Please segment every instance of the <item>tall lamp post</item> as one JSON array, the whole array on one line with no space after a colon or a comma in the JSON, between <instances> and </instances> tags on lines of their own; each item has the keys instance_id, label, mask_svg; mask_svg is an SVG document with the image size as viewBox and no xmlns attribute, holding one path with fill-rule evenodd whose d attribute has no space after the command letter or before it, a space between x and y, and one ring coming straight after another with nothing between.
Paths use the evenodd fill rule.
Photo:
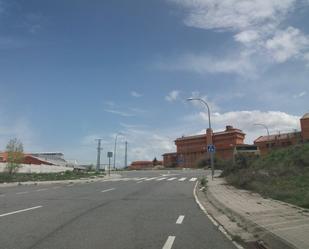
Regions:
<instances>
[{"instance_id":1,"label":"tall lamp post","mask_svg":"<svg viewBox=\"0 0 309 249\"><path fill-rule=\"evenodd\" d=\"M268 140L269 142L270 136L270 135L268 127L264 124L260 123L256 123L253 125L257 126L261 126L265 128L267 132ZM269 149L271 149L271 141L269 144Z\"/></svg>"},{"instance_id":2,"label":"tall lamp post","mask_svg":"<svg viewBox=\"0 0 309 249\"><path fill-rule=\"evenodd\" d=\"M201 98L196 98L190 97L192 98L188 98L187 101L200 101L205 106L206 106L208 113L208 119L209 123L207 131L208 131L210 135L209 138L210 141L209 142L207 138L207 143L208 145L212 145L213 144L212 137L211 119L210 114L210 108L207 102ZM214 151L209 151L211 163L212 175L212 181L214 177Z\"/></svg>"},{"instance_id":3,"label":"tall lamp post","mask_svg":"<svg viewBox=\"0 0 309 249\"><path fill-rule=\"evenodd\" d=\"M114 157L113 168L115 171L116 165L116 157L117 143L118 136L122 135L124 134L120 132L118 133L117 133L115 137L114 150Z\"/></svg>"}]
</instances>

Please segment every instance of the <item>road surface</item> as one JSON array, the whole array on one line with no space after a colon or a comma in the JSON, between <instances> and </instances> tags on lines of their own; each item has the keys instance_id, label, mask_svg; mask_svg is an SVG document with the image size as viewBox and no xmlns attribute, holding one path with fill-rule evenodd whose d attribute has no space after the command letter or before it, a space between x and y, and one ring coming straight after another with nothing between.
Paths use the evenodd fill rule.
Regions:
<instances>
[{"instance_id":1,"label":"road surface","mask_svg":"<svg viewBox=\"0 0 309 249\"><path fill-rule=\"evenodd\" d=\"M185 170L183 171L142 171L124 172L121 179L113 179L101 182L70 184L57 184L0 188L0 249L7 249L97 249L101 248L112 249L200 249L204 248L215 249L235 249L234 245L216 228L198 206L193 195L193 189L198 178L205 174L205 171L197 171Z\"/></svg>"}]
</instances>

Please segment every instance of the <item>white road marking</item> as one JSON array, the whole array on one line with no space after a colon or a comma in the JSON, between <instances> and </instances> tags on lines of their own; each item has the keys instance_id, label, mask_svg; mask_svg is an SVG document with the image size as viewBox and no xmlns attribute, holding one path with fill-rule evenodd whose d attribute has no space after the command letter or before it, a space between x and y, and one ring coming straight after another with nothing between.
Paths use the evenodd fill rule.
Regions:
<instances>
[{"instance_id":1,"label":"white road marking","mask_svg":"<svg viewBox=\"0 0 309 249\"><path fill-rule=\"evenodd\" d=\"M138 184L143 182L145 181L138 181L140 182L135 182Z\"/></svg>"},{"instance_id":2,"label":"white road marking","mask_svg":"<svg viewBox=\"0 0 309 249\"><path fill-rule=\"evenodd\" d=\"M190 182L194 182L198 179L196 178L192 178L191 177Z\"/></svg>"},{"instance_id":3,"label":"white road marking","mask_svg":"<svg viewBox=\"0 0 309 249\"><path fill-rule=\"evenodd\" d=\"M141 178L135 178L136 181L141 181L146 179L148 178L145 177Z\"/></svg>"},{"instance_id":4,"label":"white road marking","mask_svg":"<svg viewBox=\"0 0 309 249\"><path fill-rule=\"evenodd\" d=\"M149 178L144 181L150 181L156 179L158 177L151 177L153 178Z\"/></svg>"},{"instance_id":5,"label":"white road marking","mask_svg":"<svg viewBox=\"0 0 309 249\"><path fill-rule=\"evenodd\" d=\"M179 181L184 181L188 178L184 177L182 178L180 178Z\"/></svg>"},{"instance_id":6,"label":"white road marking","mask_svg":"<svg viewBox=\"0 0 309 249\"><path fill-rule=\"evenodd\" d=\"M177 220L176 223L177 224L182 224L185 217L184 215L180 215Z\"/></svg>"},{"instance_id":7,"label":"white road marking","mask_svg":"<svg viewBox=\"0 0 309 249\"><path fill-rule=\"evenodd\" d=\"M21 195L29 193L30 192L24 191L26 192L19 192L15 194L17 195Z\"/></svg>"},{"instance_id":8,"label":"white road marking","mask_svg":"<svg viewBox=\"0 0 309 249\"><path fill-rule=\"evenodd\" d=\"M45 188L41 189L36 190L36 192L39 192L49 190Z\"/></svg>"},{"instance_id":9,"label":"white road marking","mask_svg":"<svg viewBox=\"0 0 309 249\"><path fill-rule=\"evenodd\" d=\"M164 177L156 179L156 181L161 181L167 179L166 177Z\"/></svg>"},{"instance_id":10,"label":"white road marking","mask_svg":"<svg viewBox=\"0 0 309 249\"><path fill-rule=\"evenodd\" d=\"M221 232L234 244L237 249L244 249L241 245L234 241L233 240L231 237L225 230L222 226L223 225L218 224L218 223L207 211L203 205L202 205L197 196L196 191L198 184L198 182L197 181L193 190L193 194L196 202L199 206L200 208L206 215L211 221L220 231Z\"/></svg>"},{"instance_id":11,"label":"white road marking","mask_svg":"<svg viewBox=\"0 0 309 249\"><path fill-rule=\"evenodd\" d=\"M33 207L21 210L11 212L3 214L0 215L0 217L3 217L15 214L24 212L36 209L42 208L42 206L35 206L37 207Z\"/></svg>"},{"instance_id":12,"label":"white road marking","mask_svg":"<svg viewBox=\"0 0 309 249\"><path fill-rule=\"evenodd\" d=\"M174 177L173 177L166 180L168 181L172 181L178 178Z\"/></svg>"},{"instance_id":13,"label":"white road marking","mask_svg":"<svg viewBox=\"0 0 309 249\"><path fill-rule=\"evenodd\" d=\"M115 190L115 188L112 188L108 189L101 191L103 193Z\"/></svg>"},{"instance_id":14,"label":"white road marking","mask_svg":"<svg viewBox=\"0 0 309 249\"><path fill-rule=\"evenodd\" d=\"M169 236L167 240L162 249L171 249L172 247L176 237L174 236Z\"/></svg>"},{"instance_id":15,"label":"white road marking","mask_svg":"<svg viewBox=\"0 0 309 249\"><path fill-rule=\"evenodd\" d=\"M131 180L131 178L121 178L121 181L127 181Z\"/></svg>"}]
</instances>

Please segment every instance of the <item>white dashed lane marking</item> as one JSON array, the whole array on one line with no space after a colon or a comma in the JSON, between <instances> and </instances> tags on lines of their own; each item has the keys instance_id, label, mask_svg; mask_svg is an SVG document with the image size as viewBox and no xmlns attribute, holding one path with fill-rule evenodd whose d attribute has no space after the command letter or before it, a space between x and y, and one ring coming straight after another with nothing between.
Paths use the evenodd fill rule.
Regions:
<instances>
[{"instance_id":1,"label":"white dashed lane marking","mask_svg":"<svg viewBox=\"0 0 309 249\"><path fill-rule=\"evenodd\" d=\"M37 192L47 191L49 189L44 188L43 189L39 189L35 191Z\"/></svg>"},{"instance_id":2,"label":"white dashed lane marking","mask_svg":"<svg viewBox=\"0 0 309 249\"><path fill-rule=\"evenodd\" d=\"M115 188L111 188L109 189L108 189L101 191L102 193L109 192L115 190Z\"/></svg>"},{"instance_id":3,"label":"white dashed lane marking","mask_svg":"<svg viewBox=\"0 0 309 249\"><path fill-rule=\"evenodd\" d=\"M184 181L188 178L184 177L182 178L180 178L179 181Z\"/></svg>"},{"instance_id":4,"label":"white dashed lane marking","mask_svg":"<svg viewBox=\"0 0 309 249\"><path fill-rule=\"evenodd\" d=\"M172 247L176 237L174 236L169 236L167 240L162 249L171 249Z\"/></svg>"},{"instance_id":5,"label":"white dashed lane marking","mask_svg":"<svg viewBox=\"0 0 309 249\"><path fill-rule=\"evenodd\" d=\"M194 182L198 179L196 178L192 178L191 177L190 182Z\"/></svg>"},{"instance_id":6,"label":"white dashed lane marking","mask_svg":"<svg viewBox=\"0 0 309 249\"><path fill-rule=\"evenodd\" d=\"M177 220L176 223L177 224L182 224L185 217L184 215L180 215Z\"/></svg>"},{"instance_id":7,"label":"white dashed lane marking","mask_svg":"<svg viewBox=\"0 0 309 249\"><path fill-rule=\"evenodd\" d=\"M0 214L0 217L3 217L11 215L20 213L30 211L36 209L42 208L42 206L35 206L37 207L33 207L25 209L15 211L3 214Z\"/></svg>"},{"instance_id":8,"label":"white dashed lane marking","mask_svg":"<svg viewBox=\"0 0 309 249\"><path fill-rule=\"evenodd\" d=\"M29 193L30 192L24 191L26 192L19 192L15 194L17 195L21 195Z\"/></svg>"}]
</instances>

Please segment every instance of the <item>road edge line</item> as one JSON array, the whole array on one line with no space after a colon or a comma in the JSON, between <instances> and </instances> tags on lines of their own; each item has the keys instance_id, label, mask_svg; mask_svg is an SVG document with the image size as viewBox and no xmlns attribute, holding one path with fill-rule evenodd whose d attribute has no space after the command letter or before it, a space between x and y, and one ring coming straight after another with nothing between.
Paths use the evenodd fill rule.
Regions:
<instances>
[{"instance_id":1,"label":"road edge line","mask_svg":"<svg viewBox=\"0 0 309 249\"><path fill-rule=\"evenodd\" d=\"M197 181L193 190L193 194L195 198L195 200L199 207L205 214L209 219L218 229L228 240L230 240L237 249L245 249L241 245L234 241L230 235L220 223L216 221L214 217L209 214L206 209L199 200L196 193L197 189L197 188L199 181Z\"/></svg>"}]
</instances>

